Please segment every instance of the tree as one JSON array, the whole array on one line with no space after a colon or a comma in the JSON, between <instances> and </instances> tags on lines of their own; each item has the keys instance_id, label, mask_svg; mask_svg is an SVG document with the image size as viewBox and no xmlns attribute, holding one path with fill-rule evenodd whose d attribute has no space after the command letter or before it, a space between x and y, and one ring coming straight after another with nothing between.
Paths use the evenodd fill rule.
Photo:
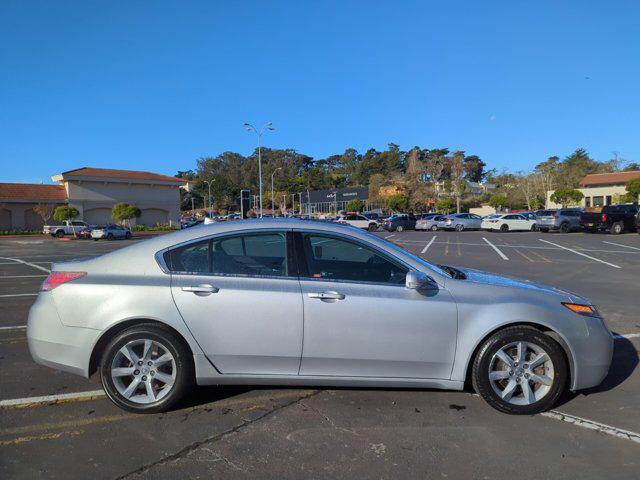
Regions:
<instances>
[{"instance_id":1,"label":"tree","mask_svg":"<svg viewBox=\"0 0 640 480\"><path fill-rule=\"evenodd\" d=\"M401 193L397 193L388 197L386 200L386 205L389 210L397 212L406 212L409 208L409 203L408 199L405 195Z\"/></svg>"},{"instance_id":2,"label":"tree","mask_svg":"<svg viewBox=\"0 0 640 480\"><path fill-rule=\"evenodd\" d=\"M139 217L141 213L140 209L134 206L127 203L117 203L112 209L112 218L119 222L123 222L130 219Z\"/></svg>"},{"instance_id":3,"label":"tree","mask_svg":"<svg viewBox=\"0 0 640 480\"><path fill-rule=\"evenodd\" d=\"M536 197L536 191L535 178L532 174L528 174L520 172L515 177L517 188L523 194L528 210L533 210L533 201Z\"/></svg>"},{"instance_id":4,"label":"tree","mask_svg":"<svg viewBox=\"0 0 640 480\"><path fill-rule=\"evenodd\" d=\"M452 200L448 198L446 198L436 202L436 208L438 212L442 212L446 214L447 214L454 208L454 204Z\"/></svg>"},{"instance_id":5,"label":"tree","mask_svg":"<svg viewBox=\"0 0 640 480\"><path fill-rule=\"evenodd\" d=\"M465 167L464 160L464 152L458 151L453 154L450 161L451 189L456 201L456 209L457 213L460 213L460 204L461 198L466 186L464 180Z\"/></svg>"},{"instance_id":6,"label":"tree","mask_svg":"<svg viewBox=\"0 0 640 480\"><path fill-rule=\"evenodd\" d=\"M563 208L569 205L575 205L579 203L584 197L583 193L578 190L570 188L563 188L555 190L549 199L553 202L562 205Z\"/></svg>"},{"instance_id":7,"label":"tree","mask_svg":"<svg viewBox=\"0 0 640 480\"><path fill-rule=\"evenodd\" d=\"M346 210L349 211L356 212L360 212L364 210L365 206L364 202L360 200L356 199L349 201L346 206Z\"/></svg>"},{"instance_id":8,"label":"tree","mask_svg":"<svg viewBox=\"0 0 640 480\"><path fill-rule=\"evenodd\" d=\"M638 179L633 179L627 182L626 187L625 187L629 201L633 202L637 202L640 196L640 178L636 178Z\"/></svg>"},{"instance_id":9,"label":"tree","mask_svg":"<svg viewBox=\"0 0 640 480\"><path fill-rule=\"evenodd\" d=\"M486 163L481 160L478 156L474 155L464 157L464 164L465 176L468 181L475 182L481 182L485 175L484 171L484 167L486 167Z\"/></svg>"},{"instance_id":10,"label":"tree","mask_svg":"<svg viewBox=\"0 0 640 480\"><path fill-rule=\"evenodd\" d=\"M79 217L79 211L74 207L66 205L63 205L56 208L53 216L55 221L60 222L65 222L72 219Z\"/></svg>"},{"instance_id":11,"label":"tree","mask_svg":"<svg viewBox=\"0 0 640 480\"><path fill-rule=\"evenodd\" d=\"M505 195L501 195L497 194L491 197L489 201L489 205L496 209L498 211L502 210L502 209L508 205L508 199Z\"/></svg>"},{"instance_id":12,"label":"tree","mask_svg":"<svg viewBox=\"0 0 640 480\"><path fill-rule=\"evenodd\" d=\"M54 214L56 208L55 204L47 203L38 203L33 209L35 213L39 215L42 219L44 224L47 224L49 220Z\"/></svg>"}]
</instances>

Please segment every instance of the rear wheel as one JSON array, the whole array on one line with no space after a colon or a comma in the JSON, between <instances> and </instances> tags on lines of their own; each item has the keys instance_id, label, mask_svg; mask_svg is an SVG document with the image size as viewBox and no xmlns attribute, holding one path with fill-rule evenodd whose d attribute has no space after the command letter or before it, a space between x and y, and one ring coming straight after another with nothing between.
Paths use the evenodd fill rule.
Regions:
<instances>
[{"instance_id":1,"label":"rear wheel","mask_svg":"<svg viewBox=\"0 0 640 480\"><path fill-rule=\"evenodd\" d=\"M565 222L561 224L559 229L561 233L569 233L570 229L570 227L569 223Z\"/></svg>"},{"instance_id":2,"label":"rear wheel","mask_svg":"<svg viewBox=\"0 0 640 480\"><path fill-rule=\"evenodd\" d=\"M107 233L106 239L109 240L113 240L114 238L113 234L109 233L108 235Z\"/></svg>"},{"instance_id":3,"label":"rear wheel","mask_svg":"<svg viewBox=\"0 0 640 480\"><path fill-rule=\"evenodd\" d=\"M485 341L474 360L472 370L472 380L475 391L491 406L504 413L529 415L539 413L553 407L566 388L568 377L568 367L562 348L554 339L539 331L529 327L511 327L497 332Z\"/></svg>"},{"instance_id":4,"label":"rear wheel","mask_svg":"<svg viewBox=\"0 0 640 480\"><path fill-rule=\"evenodd\" d=\"M368 231L373 232L377 230L377 225L373 223L370 223L368 227Z\"/></svg>"},{"instance_id":5,"label":"rear wheel","mask_svg":"<svg viewBox=\"0 0 640 480\"><path fill-rule=\"evenodd\" d=\"M503 232L508 232L509 230L509 226L507 224L503 224L502 226L501 224L500 231Z\"/></svg>"},{"instance_id":6,"label":"rear wheel","mask_svg":"<svg viewBox=\"0 0 640 480\"><path fill-rule=\"evenodd\" d=\"M455 226L455 230L458 232L462 232L464 229L465 228L463 224L458 224Z\"/></svg>"},{"instance_id":7,"label":"rear wheel","mask_svg":"<svg viewBox=\"0 0 640 480\"><path fill-rule=\"evenodd\" d=\"M549 229L547 228L539 228L540 233L541 232L548 233L549 231Z\"/></svg>"},{"instance_id":8,"label":"rear wheel","mask_svg":"<svg viewBox=\"0 0 640 480\"><path fill-rule=\"evenodd\" d=\"M125 237L126 239L130 239L132 235L131 232L126 232Z\"/></svg>"},{"instance_id":9,"label":"rear wheel","mask_svg":"<svg viewBox=\"0 0 640 480\"><path fill-rule=\"evenodd\" d=\"M167 410L179 400L193 382L193 368L188 349L174 334L164 328L148 324L143 324L125 330L111 340L105 350L101 360L100 371L102 384L107 395L115 404L126 410L137 413L155 413Z\"/></svg>"},{"instance_id":10,"label":"rear wheel","mask_svg":"<svg viewBox=\"0 0 640 480\"><path fill-rule=\"evenodd\" d=\"M55 235L57 238L61 238L65 236L65 232L62 230L58 230L55 234Z\"/></svg>"},{"instance_id":11,"label":"rear wheel","mask_svg":"<svg viewBox=\"0 0 640 480\"><path fill-rule=\"evenodd\" d=\"M402 225L398 225L400 226L397 226L396 231L398 232L402 232L404 229Z\"/></svg>"},{"instance_id":12,"label":"rear wheel","mask_svg":"<svg viewBox=\"0 0 640 480\"><path fill-rule=\"evenodd\" d=\"M537 225L537 224L534 223L531 227L531 231L533 232L537 232L539 229Z\"/></svg>"},{"instance_id":13,"label":"rear wheel","mask_svg":"<svg viewBox=\"0 0 640 480\"><path fill-rule=\"evenodd\" d=\"M623 222L617 222L613 224L610 230L611 235L612 234L616 234L617 235L623 233L624 229L624 225Z\"/></svg>"},{"instance_id":14,"label":"rear wheel","mask_svg":"<svg viewBox=\"0 0 640 480\"><path fill-rule=\"evenodd\" d=\"M437 231L438 229L437 225L433 225L430 227L431 231Z\"/></svg>"}]
</instances>

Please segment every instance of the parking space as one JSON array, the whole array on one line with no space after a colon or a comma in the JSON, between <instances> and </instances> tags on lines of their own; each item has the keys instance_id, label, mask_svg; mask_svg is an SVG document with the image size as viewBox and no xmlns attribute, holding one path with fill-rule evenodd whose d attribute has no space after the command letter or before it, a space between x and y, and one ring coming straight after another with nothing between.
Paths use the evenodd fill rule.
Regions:
<instances>
[{"instance_id":1,"label":"parking space","mask_svg":"<svg viewBox=\"0 0 640 480\"><path fill-rule=\"evenodd\" d=\"M412 390L324 389L199 388L172 413L153 415L131 415L116 408L102 395L97 377L89 380L36 365L29 356L24 329L29 308L52 261L98 255L141 240L105 242L61 241L50 239L0 239L0 478L136 477L157 478L213 477L255 477L258 470L266 478L330 476L338 478L369 477L473 477L482 474L493 479L513 474L525 478L553 477L630 478L637 474L640 462L640 373L637 368L640 343L640 315L638 309L640 254L640 234L620 235L460 232L409 232L377 234L432 262L480 269L554 285L587 296L596 303L618 336L612 371L601 387L568 398L553 412L528 418L499 415L472 393ZM601 459L596 468L590 460L596 456Z\"/></svg>"}]
</instances>

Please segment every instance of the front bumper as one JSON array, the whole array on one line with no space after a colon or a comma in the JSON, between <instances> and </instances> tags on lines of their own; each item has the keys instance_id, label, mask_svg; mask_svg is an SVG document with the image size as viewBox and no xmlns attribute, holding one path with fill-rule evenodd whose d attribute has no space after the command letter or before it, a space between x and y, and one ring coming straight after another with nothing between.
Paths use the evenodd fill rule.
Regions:
<instances>
[{"instance_id":1,"label":"front bumper","mask_svg":"<svg viewBox=\"0 0 640 480\"><path fill-rule=\"evenodd\" d=\"M585 317L586 335L575 336L569 339L573 356L573 379L571 390L575 391L594 387L600 385L608 373L611 365L614 347L614 338L605 324L604 320L599 318Z\"/></svg>"},{"instance_id":2,"label":"front bumper","mask_svg":"<svg viewBox=\"0 0 640 480\"><path fill-rule=\"evenodd\" d=\"M92 351L102 331L78 327L70 327L63 325L58 315L51 292L40 293L30 310L27 328L27 337L30 354L36 363L85 377L89 377L89 364Z\"/></svg>"}]
</instances>

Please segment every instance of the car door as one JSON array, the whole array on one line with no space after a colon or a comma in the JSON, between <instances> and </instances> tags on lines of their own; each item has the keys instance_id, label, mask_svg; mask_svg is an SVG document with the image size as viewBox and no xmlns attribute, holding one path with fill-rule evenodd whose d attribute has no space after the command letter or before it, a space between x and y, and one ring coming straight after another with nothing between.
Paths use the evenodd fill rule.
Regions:
<instances>
[{"instance_id":1,"label":"car door","mask_svg":"<svg viewBox=\"0 0 640 480\"><path fill-rule=\"evenodd\" d=\"M515 230L529 230L530 228L529 223L523 215L517 214L518 215L513 215L513 219L512 222L514 226L512 229Z\"/></svg>"},{"instance_id":2,"label":"car door","mask_svg":"<svg viewBox=\"0 0 640 480\"><path fill-rule=\"evenodd\" d=\"M450 378L456 343L457 311L455 303L449 292L443 288L427 293L405 288L405 279L408 268L395 258L361 241L342 235L308 231L296 233L296 250L299 256L300 277L304 306L304 337L300 375L344 376L357 377Z\"/></svg>"},{"instance_id":3,"label":"car door","mask_svg":"<svg viewBox=\"0 0 640 480\"><path fill-rule=\"evenodd\" d=\"M224 374L263 374L298 375L302 346L302 298L295 265L290 254L290 235L283 231L265 231L220 235L179 246L169 252L169 263L172 271L171 286L175 302L185 322L210 361Z\"/></svg>"}]
</instances>

